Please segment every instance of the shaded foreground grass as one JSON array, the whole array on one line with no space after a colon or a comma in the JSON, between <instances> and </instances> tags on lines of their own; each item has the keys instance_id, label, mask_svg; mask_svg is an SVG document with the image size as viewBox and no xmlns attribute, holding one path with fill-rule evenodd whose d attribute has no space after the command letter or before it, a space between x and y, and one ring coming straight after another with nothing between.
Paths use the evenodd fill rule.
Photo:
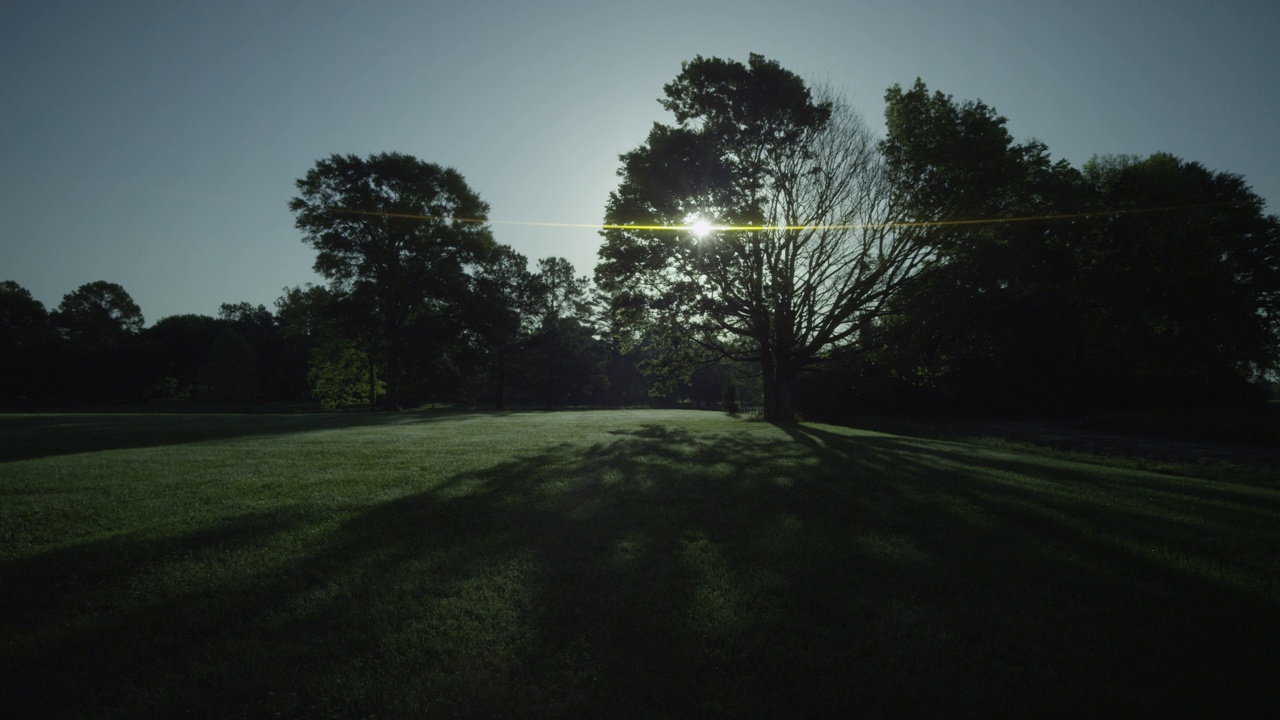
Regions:
<instances>
[{"instance_id":1,"label":"shaded foreground grass","mask_svg":"<svg viewBox=\"0 0 1280 720\"><path fill-rule=\"evenodd\" d=\"M1176 477L1002 449L812 425L780 427L685 411L601 411L569 413L258 416L0 416L0 627L3 717L783 717L1280 716L1280 489L1218 477Z\"/></svg>"}]
</instances>

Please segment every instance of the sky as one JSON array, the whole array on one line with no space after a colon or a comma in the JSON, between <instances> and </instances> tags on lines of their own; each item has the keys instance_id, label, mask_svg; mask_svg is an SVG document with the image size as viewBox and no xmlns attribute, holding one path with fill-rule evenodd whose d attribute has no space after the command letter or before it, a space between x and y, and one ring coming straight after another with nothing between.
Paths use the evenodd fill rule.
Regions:
<instances>
[{"instance_id":1,"label":"sky","mask_svg":"<svg viewBox=\"0 0 1280 720\"><path fill-rule=\"evenodd\" d=\"M221 303L273 304L286 287L321 281L288 207L297 179L327 155L399 152L458 170L489 205L495 239L531 258L563 256L589 276L602 238L595 229L522 224L598 225L617 181L618 156L641 145L654 122L672 122L657 100L685 62L699 55L745 60L757 52L806 79L836 87L881 135L885 89L917 79L959 100L981 99L1005 117L1016 140L1041 139L1054 157L1079 166L1094 155L1164 152L1242 177L1280 215L1280 4L1272 0L1052 2L1032 0L735 2L708 0L419 1L231 0L6 2L0 18L0 280L15 280L53 311L66 293L96 279L119 283L140 306L148 325L176 313L216 314Z\"/></svg>"}]
</instances>

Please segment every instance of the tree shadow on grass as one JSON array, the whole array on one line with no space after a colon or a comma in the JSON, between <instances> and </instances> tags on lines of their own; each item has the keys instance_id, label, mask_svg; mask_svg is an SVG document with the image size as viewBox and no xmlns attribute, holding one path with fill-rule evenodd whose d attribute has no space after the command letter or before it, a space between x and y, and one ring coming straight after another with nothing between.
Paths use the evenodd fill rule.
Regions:
<instances>
[{"instance_id":1,"label":"tree shadow on grass","mask_svg":"<svg viewBox=\"0 0 1280 720\"><path fill-rule=\"evenodd\" d=\"M745 433L694 433L653 424L589 445L564 444L515 458L350 515L321 531L284 566L251 566L220 585L127 599L147 573L117 557L162 559L173 546L205 559L191 568L253 560L253 547L288 542L289 533L317 520L302 508L182 537L125 541L50 553L4 568L5 586L27 588L10 596L24 625L23 716L102 716L489 717L817 716L902 717L1259 716L1278 709L1280 622L1277 587L1256 584L1275 545L1276 492L1220 486L1209 490L1180 478L1099 474L1096 468L934 442L799 426ZM94 578L97 595L69 588L66 604L113 597L100 611L77 612L72 628L58 605L44 615L34 606L63 591L49 580L68 572Z\"/></svg>"}]
</instances>

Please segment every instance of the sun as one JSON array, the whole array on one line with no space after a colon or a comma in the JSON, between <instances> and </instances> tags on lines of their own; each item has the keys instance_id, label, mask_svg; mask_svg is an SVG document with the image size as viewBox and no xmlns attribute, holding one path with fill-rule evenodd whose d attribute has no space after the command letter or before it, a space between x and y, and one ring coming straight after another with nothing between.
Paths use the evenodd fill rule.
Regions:
<instances>
[{"instance_id":1,"label":"sun","mask_svg":"<svg viewBox=\"0 0 1280 720\"><path fill-rule=\"evenodd\" d=\"M697 218L687 227L697 238L703 238L710 234L714 229L710 222L702 218Z\"/></svg>"}]
</instances>

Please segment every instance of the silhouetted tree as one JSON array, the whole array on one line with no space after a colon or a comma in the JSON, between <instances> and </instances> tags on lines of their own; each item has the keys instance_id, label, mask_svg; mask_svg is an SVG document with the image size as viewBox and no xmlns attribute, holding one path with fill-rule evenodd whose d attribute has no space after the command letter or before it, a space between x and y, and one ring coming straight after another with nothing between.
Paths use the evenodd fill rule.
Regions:
<instances>
[{"instance_id":1,"label":"silhouetted tree","mask_svg":"<svg viewBox=\"0 0 1280 720\"><path fill-rule=\"evenodd\" d=\"M550 257L538 260L538 269L531 279L531 301L538 328L532 342L540 369L539 375L542 380L541 394L548 410L558 404L587 401L592 395L592 384L603 382L600 364L603 360L604 348L597 343L591 326L590 281L586 276L576 276L572 264L563 258Z\"/></svg>"},{"instance_id":2,"label":"silhouetted tree","mask_svg":"<svg viewBox=\"0 0 1280 720\"><path fill-rule=\"evenodd\" d=\"M258 392L257 376L253 349L249 341L232 326L225 329L216 339L205 362L198 371L198 382L205 387L208 396L220 400L229 401L239 405L252 399Z\"/></svg>"},{"instance_id":3,"label":"silhouetted tree","mask_svg":"<svg viewBox=\"0 0 1280 720\"><path fill-rule=\"evenodd\" d=\"M287 390L286 395L289 400L303 400L316 397L312 374L317 360L317 348L340 340L354 349L354 341L338 327L339 319L336 315L336 298L327 287L308 284L301 287L285 288L284 293L275 303L276 311L275 315L282 348L280 352L281 382ZM368 372L360 376L367 381L353 392L358 396L368 390L367 380ZM347 397L352 393L344 389L343 397Z\"/></svg>"},{"instance_id":4,"label":"silhouetted tree","mask_svg":"<svg viewBox=\"0 0 1280 720\"><path fill-rule=\"evenodd\" d=\"M650 359L649 343L645 343L638 335L639 329L631 327L625 320L625 315L618 312L604 295L597 290L592 302L597 312L595 319L596 333L602 346L602 354L606 356L604 361L605 393L602 404L619 406L647 404L651 401L652 379L641 367Z\"/></svg>"},{"instance_id":5,"label":"silhouetted tree","mask_svg":"<svg viewBox=\"0 0 1280 720\"><path fill-rule=\"evenodd\" d=\"M1091 232L1082 253L1082 272L1090 290L1084 312L1094 374L1109 396L1144 405L1202 405L1262 398L1262 389L1248 387L1280 367L1280 220L1263 212L1264 203L1238 175L1211 171L1198 163L1184 161L1163 152L1145 158L1112 156L1092 159L1083 170L1103 212L1089 221Z\"/></svg>"},{"instance_id":6,"label":"silhouetted tree","mask_svg":"<svg viewBox=\"0 0 1280 720\"><path fill-rule=\"evenodd\" d=\"M467 327L474 340L478 363L492 380L495 409L504 409L511 381L521 354L528 348L535 326L535 286L533 274L529 271L527 258L504 245L500 245L481 265L473 277L473 295L467 306Z\"/></svg>"},{"instance_id":7,"label":"silhouetted tree","mask_svg":"<svg viewBox=\"0 0 1280 720\"><path fill-rule=\"evenodd\" d=\"M291 338L314 339L331 332L335 319L333 306L336 301L334 294L329 288L308 283L304 286L283 289L285 293L275 301L277 321L283 335Z\"/></svg>"},{"instance_id":8,"label":"silhouetted tree","mask_svg":"<svg viewBox=\"0 0 1280 720\"><path fill-rule=\"evenodd\" d=\"M289 203L306 243L317 250L316 271L327 279L346 316L359 320L354 339L385 375L389 406L401 406L408 391L422 392L421 387L410 387L427 371L435 371L446 364L453 346L440 343L460 339L459 304L467 296L467 273L492 251L494 242L484 221L488 207L457 172L396 152L365 157L334 155L321 161L296 184L300 194Z\"/></svg>"},{"instance_id":9,"label":"silhouetted tree","mask_svg":"<svg viewBox=\"0 0 1280 720\"><path fill-rule=\"evenodd\" d=\"M1041 142L1015 143L997 112L979 101L957 101L917 81L909 90L894 85L886 95L887 136L882 144L894 185L915 222L935 223L921 230L936 250L930 262L893 301L889 313L872 327L874 368L854 363L855 374L916 388L956 409L1004 412L1076 411L1129 405L1194 404L1245 398L1249 382L1276 365L1280 286L1280 246L1276 217L1262 214L1262 201L1238 178L1168 156L1095 158L1081 171L1051 160Z\"/></svg>"},{"instance_id":10,"label":"silhouetted tree","mask_svg":"<svg viewBox=\"0 0 1280 720\"><path fill-rule=\"evenodd\" d=\"M295 347L286 341L278 320L265 306L243 303L225 303L220 306L219 316L230 324L249 343L255 358L255 374L258 390L264 399L272 401L285 401L305 398L306 387L305 370L306 354L297 352Z\"/></svg>"},{"instance_id":11,"label":"silhouetted tree","mask_svg":"<svg viewBox=\"0 0 1280 720\"><path fill-rule=\"evenodd\" d=\"M0 281L0 344L7 348L19 347L45 341L50 335L52 329L47 311L42 303L33 297L28 290L12 280Z\"/></svg>"},{"instance_id":12,"label":"silhouetted tree","mask_svg":"<svg viewBox=\"0 0 1280 720\"><path fill-rule=\"evenodd\" d=\"M142 332L145 350L150 360L153 377L151 396L172 399L184 399L198 396L197 380L200 368L209 358L210 352L219 335L226 330L226 323L210 316L194 314L186 314L165 317Z\"/></svg>"},{"instance_id":13,"label":"silhouetted tree","mask_svg":"<svg viewBox=\"0 0 1280 720\"><path fill-rule=\"evenodd\" d=\"M922 385L954 402L968 403L973 409L1048 404L1051 393L1066 401L1073 394L1057 392L1078 369L1081 353L1078 330L1081 299L1077 290L1077 257L1082 220L1046 218L1075 212L1087 207L1080 173L1063 161L1051 162L1046 146L1036 141L1015 143L1002 116L980 101L957 101L916 81L908 90L895 85L886 92L886 136L882 144L892 182L912 222L935 223L919 229L933 250L929 263L893 301L891 314L873 327L879 338L867 348L906 382Z\"/></svg>"},{"instance_id":14,"label":"silhouetted tree","mask_svg":"<svg viewBox=\"0 0 1280 720\"><path fill-rule=\"evenodd\" d=\"M918 233L891 225L897 213L873 134L844 102L825 89L815 95L798 76L754 53L747 64L697 56L665 90L662 105L675 115L676 125L655 124L643 146L622 156L621 183L607 201L605 238L595 279L631 324L642 325L663 353L665 381L686 376L697 364L718 357L758 362L763 376L766 420L783 421L793 417L793 386L800 372L832 348L856 339L864 318L875 315L886 298L914 270L924 251ZM751 231L715 230L725 225L758 227Z\"/></svg>"},{"instance_id":15,"label":"silhouetted tree","mask_svg":"<svg viewBox=\"0 0 1280 720\"><path fill-rule=\"evenodd\" d=\"M739 412L740 406L738 400L738 395L737 388L730 377L725 383L722 394L722 404L725 411L730 415L735 415Z\"/></svg>"},{"instance_id":16,"label":"silhouetted tree","mask_svg":"<svg viewBox=\"0 0 1280 720\"><path fill-rule=\"evenodd\" d=\"M143 329L144 319L140 309L121 285L104 281L95 281L84 285L65 295L53 316L56 325L68 339L99 345L117 345L136 335Z\"/></svg>"},{"instance_id":17,"label":"silhouetted tree","mask_svg":"<svg viewBox=\"0 0 1280 720\"><path fill-rule=\"evenodd\" d=\"M0 404L14 404L29 409L50 396L49 384L51 379L47 371L52 347L58 339L44 305L15 281L7 280L0 283Z\"/></svg>"},{"instance_id":18,"label":"silhouetted tree","mask_svg":"<svg viewBox=\"0 0 1280 720\"><path fill-rule=\"evenodd\" d=\"M309 285L303 287L287 288L284 295L276 301L278 325L290 355L298 359L308 396L330 409L357 403L363 399L373 405L385 394L385 385L367 352L358 347L351 329L354 319L343 315L346 308L328 287Z\"/></svg>"},{"instance_id":19,"label":"silhouetted tree","mask_svg":"<svg viewBox=\"0 0 1280 720\"><path fill-rule=\"evenodd\" d=\"M66 352L60 354L59 385L63 401L112 402L139 399L145 394L148 378L145 366L137 355L139 334L145 323L140 308L120 285L104 281L96 281L83 285L66 295L52 317L55 326L66 340Z\"/></svg>"}]
</instances>

